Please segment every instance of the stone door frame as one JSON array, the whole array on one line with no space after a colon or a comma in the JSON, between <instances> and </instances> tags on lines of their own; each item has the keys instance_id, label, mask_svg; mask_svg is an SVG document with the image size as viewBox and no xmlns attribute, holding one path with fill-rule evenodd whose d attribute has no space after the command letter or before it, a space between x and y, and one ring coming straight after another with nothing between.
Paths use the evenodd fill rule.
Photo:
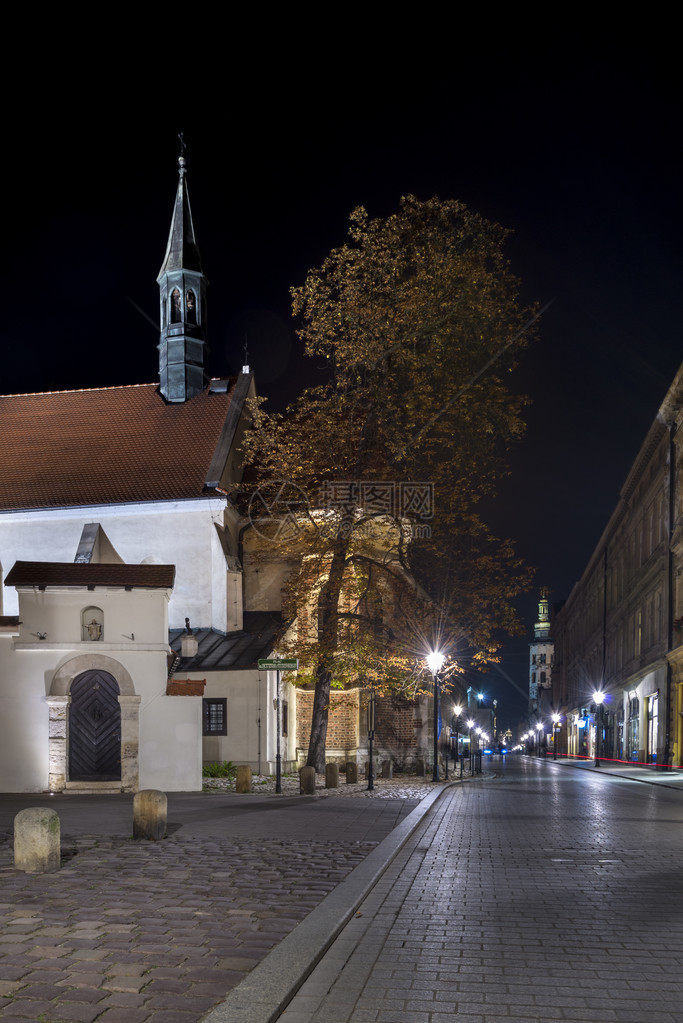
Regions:
<instances>
[{"instance_id":1,"label":"stone door frame","mask_svg":"<svg viewBox=\"0 0 683 1023\"><path fill-rule=\"evenodd\" d=\"M135 693L135 688L130 674L120 663L112 658L97 654L88 654L71 658L57 670L53 678L47 698L49 713L49 792L60 792L64 790L68 781L68 709L71 699L70 692L71 684L76 677L86 671L99 670L109 673L118 683L120 694L118 698L121 706L121 792L137 792L139 785L139 711L141 697ZM109 787L110 783L93 782L93 788L100 784Z\"/></svg>"}]
</instances>

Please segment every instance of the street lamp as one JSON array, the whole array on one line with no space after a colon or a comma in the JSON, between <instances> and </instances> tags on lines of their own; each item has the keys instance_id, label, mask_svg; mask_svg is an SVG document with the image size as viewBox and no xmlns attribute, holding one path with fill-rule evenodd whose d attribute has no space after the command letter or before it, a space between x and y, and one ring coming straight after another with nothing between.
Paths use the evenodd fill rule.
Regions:
<instances>
[{"instance_id":1,"label":"street lamp","mask_svg":"<svg viewBox=\"0 0 683 1023\"><path fill-rule=\"evenodd\" d=\"M368 780L368 791L374 791L373 745L375 730L376 704L376 695L373 687L370 692L367 710L367 718L369 749Z\"/></svg>"},{"instance_id":2,"label":"street lamp","mask_svg":"<svg viewBox=\"0 0 683 1023\"><path fill-rule=\"evenodd\" d=\"M433 651L426 658L428 667L432 674L433 678L433 703L434 707L433 720L433 774L432 781L439 782L438 751L439 697L439 680L438 675L440 670L443 665L445 658L443 654L437 651Z\"/></svg>"},{"instance_id":3,"label":"street lamp","mask_svg":"<svg viewBox=\"0 0 683 1023\"><path fill-rule=\"evenodd\" d=\"M556 712L552 714L553 730L553 759L557 761L557 746L560 727L560 715Z\"/></svg>"},{"instance_id":4,"label":"street lamp","mask_svg":"<svg viewBox=\"0 0 683 1023\"><path fill-rule=\"evenodd\" d=\"M601 767L600 751L602 736L602 711L605 694L599 691L595 691L592 696L597 707L596 720L596 735L595 758L595 767Z\"/></svg>"}]
</instances>

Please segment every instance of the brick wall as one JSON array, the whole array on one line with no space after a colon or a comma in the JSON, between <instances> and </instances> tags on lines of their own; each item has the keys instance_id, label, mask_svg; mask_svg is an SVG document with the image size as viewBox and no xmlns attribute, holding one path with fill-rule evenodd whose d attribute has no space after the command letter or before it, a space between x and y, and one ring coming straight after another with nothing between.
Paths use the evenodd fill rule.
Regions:
<instances>
[{"instance_id":1,"label":"brick wall","mask_svg":"<svg viewBox=\"0 0 683 1023\"><path fill-rule=\"evenodd\" d=\"M359 698L360 690L331 692L326 745L330 749L341 749L354 752L358 744ZM307 751L310 735L314 691L301 690L297 694L297 747Z\"/></svg>"},{"instance_id":2,"label":"brick wall","mask_svg":"<svg viewBox=\"0 0 683 1023\"><path fill-rule=\"evenodd\" d=\"M375 750L378 755L392 760L398 768L411 767L418 755L417 742L417 728L421 723L416 717L416 704L397 696L387 696L377 698L376 715ZM367 694L361 690L331 692L326 746L329 751L334 751L328 759L332 759L341 749L345 756L354 757L358 748L367 749L367 735L365 721ZM308 748L312 715L313 691L299 690L297 694L297 747L305 753Z\"/></svg>"}]
</instances>

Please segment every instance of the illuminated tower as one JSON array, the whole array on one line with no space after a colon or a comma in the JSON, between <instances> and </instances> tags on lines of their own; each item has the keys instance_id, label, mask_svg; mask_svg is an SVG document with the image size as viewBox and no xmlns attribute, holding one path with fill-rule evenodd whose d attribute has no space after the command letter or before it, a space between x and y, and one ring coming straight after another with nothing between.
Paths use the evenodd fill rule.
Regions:
<instances>
[{"instance_id":1,"label":"illuminated tower","mask_svg":"<svg viewBox=\"0 0 683 1023\"><path fill-rule=\"evenodd\" d=\"M540 592L540 598L538 608L538 619L534 627L534 639L530 644L529 687L529 713L542 712L548 707L544 707L544 692L551 690L554 644L550 636L549 590L543 587Z\"/></svg>"},{"instance_id":2,"label":"illuminated tower","mask_svg":"<svg viewBox=\"0 0 683 1023\"><path fill-rule=\"evenodd\" d=\"M206 279L203 272L195 235L186 182L186 161L182 155L179 159L179 178L165 258L159 273L161 334L159 349L160 390L167 402L184 402L201 392L206 385L204 363L206 340Z\"/></svg>"}]
</instances>

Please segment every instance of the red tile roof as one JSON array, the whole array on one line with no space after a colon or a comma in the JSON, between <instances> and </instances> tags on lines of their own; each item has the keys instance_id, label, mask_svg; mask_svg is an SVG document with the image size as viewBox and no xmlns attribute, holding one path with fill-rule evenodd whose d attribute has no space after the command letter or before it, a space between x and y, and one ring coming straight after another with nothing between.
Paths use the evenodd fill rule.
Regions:
<instances>
[{"instance_id":1,"label":"red tile roof","mask_svg":"<svg viewBox=\"0 0 683 1023\"><path fill-rule=\"evenodd\" d=\"M232 380L226 393L213 393L210 387L184 404L166 404L154 384L7 396L0 396L0 509L31 509L191 498L203 495L205 481L231 402L235 384Z\"/></svg>"},{"instance_id":2,"label":"red tile roof","mask_svg":"<svg viewBox=\"0 0 683 1023\"><path fill-rule=\"evenodd\" d=\"M35 562L17 561L6 577L5 586L96 586L158 588L172 588L175 575L175 565L137 564Z\"/></svg>"}]
</instances>

